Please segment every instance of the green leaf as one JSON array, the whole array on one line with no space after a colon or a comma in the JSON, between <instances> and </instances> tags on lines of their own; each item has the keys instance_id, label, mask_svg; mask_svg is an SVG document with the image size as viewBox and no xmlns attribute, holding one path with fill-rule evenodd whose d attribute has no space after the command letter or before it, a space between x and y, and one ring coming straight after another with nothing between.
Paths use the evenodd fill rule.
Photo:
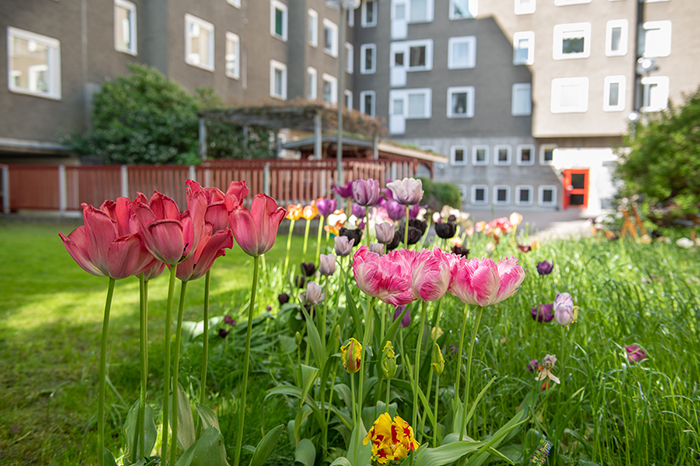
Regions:
<instances>
[{"instance_id":1,"label":"green leaf","mask_svg":"<svg viewBox=\"0 0 700 466\"><path fill-rule=\"evenodd\" d=\"M104 450L104 458L105 466L117 466L116 460L115 459L113 455L109 450L105 449Z\"/></svg>"},{"instance_id":2,"label":"green leaf","mask_svg":"<svg viewBox=\"0 0 700 466\"><path fill-rule=\"evenodd\" d=\"M221 431L219 424L217 416L207 405L199 405L195 406L204 427L205 428L213 427L220 431Z\"/></svg>"},{"instance_id":3,"label":"green leaf","mask_svg":"<svg viewBox=\"0 0 700 466\"><path fill-rule=\"evenodd\" d=\"M283 431L285 425L279 425L268 432L260 441L256 447L249 466L262 466L274 451L279 437Z\"/></svg>"},{"instance_id":4,"label":"green leaf","mask_svg":"<svg viewBox=\"0 0 700 466\"><path fill-rule=\"evenodd\" d=\"M454 462L463 456L476 451L481 447L485 445L485 442L474 442L465 440L451 443L432 449L428 448L418 455L415 462L415 466L442 466Z\"/></svg>"},{"instance_id":5,"label":"green leaf","mask_svg":"<svg viewBox=\"0 0 700 466\"><path fill-rule=\"evenodd\" d=\"M399 328L402 319L406 312L408 312L410 305L407 305L403 311L397 319L396 318L386 332L386 336L383 341L379 348L383 348L387 341L393 341Z\"/></svg>"},{"instance_id":6,"label":"green leaf","mask_svg":"<svg viewBox=\"0 0 700 466\"><path fill-rule=\"evenodd\" d=\"M358 337L363 334L362 329L363 324L359 313L356 306L349 287L348 286L347 281L345 284L346 300L347 306L349 309L355 326L356 334Z\"/></svg>"},{"instance_id":7,"label":"green leaf","mask_svg":"<svg viewBox=\"0 0 700 466\"><path fill-rule=\"evenodd\" d=\"M177 387L177 395L178 411L177 415L178 425L177 438L183 450L187 450L195 443L196 435L193 416L191 406L188 398L181 385L178 382ZM173 414L171 411L171 419Z\"/></svg>"},{"instance_id":8,"label":"green leaf","mask_svg":"<svg viewBox=\"0 0 700 466\"><path fill-rule=\"evenodd\" d=\"M132 406L127 415L123 430L126 441L126 450L123 456L131 463L135 463L141 457L149 456L155 445L157 438L157 429L155 425L153 409L147 405L145 411L145 444L146 452L137 451L141 444L141 441L135 446L136 437L135 433L138 428L138 413L140 400L137 400Z\"/></svg>"},{"instance_id":9,"label":"green leaf","mask_svg":"<svg viewBox=\"0 0 700 466\"><path fill-rule=\"evenodd\" d=\"M296 445L295 456L295 462L300 463L306 466L314 466L315 459L316 455L316 450L313 443L308 439L303 439Z\"/></svg>"},{"instance_id":10,"label":"green leaf","mask_svg":"<svg viewBox=\"0 0 700 466\"><path fill-rule=\"evenodd\" d=\"M302 384L302 398L305 398L312 386L314 381L319 373L319 369L301 364L301 370L302 378L301 376Z\"/></svg>"},{"instance_id":11,"label":"green leaf","mask_svg":"<svg viewBox=\"0 0 700 466\"><path fill-rule=\"evenodd\" d=\"M329 465L332 466L353 466L347 458L343 457L338 457Z\"/></svg>"},{"instance_id":12,"label":"green leaf","mask_svg":"<svg viewBox=\"0 0 700 466\"><path fill-rule=\"evenodd\" d=\"M216 428L211 427L206 429L200 438L190 446L175 464L175 466L229 466L226 460L226 451L223 438L221 434Z\"/></svg>"},{"instance_id":13,"label":"green leaf","mask_svg":"<svg viewBox=\"0 0 700 466\"><path fill-rule=\"evenodd\" d=\"M316 363L322 370L325 363L325 355L323 351L322 342L315 324L303 306L301 309L306 320L308 340L311 346L311 348Z\"/></svg>"},{"instance_id":14,"label":"green leaf","mask_svg":"<svg viewBox=\"0 0 700 466\"><path fill-rule=\"evenodd\" d=\"M464 425L466 429L466 427L473 416L479 403L485 394L489 387L493 384L496 379L494 376L480 392L475 400L472 404L472 406L467 415Z\"/></svg>"},{"instance_id":15,"label":"green leaf","mask_svg":"<svg viewBox=\"0 0 700 466\"><path fill-rule=\"evenodd\" d=\"M362 422L358 422L356 427L353 429L348 448L348 455L347 457L351 465L364 465L369 463L371 458L371 442L363 446L363 440L366 436L367 432ZM359 445L357 451L357 458L355 458L355 444L357 436L359 439Z\"/></svg>"}]
</instances>

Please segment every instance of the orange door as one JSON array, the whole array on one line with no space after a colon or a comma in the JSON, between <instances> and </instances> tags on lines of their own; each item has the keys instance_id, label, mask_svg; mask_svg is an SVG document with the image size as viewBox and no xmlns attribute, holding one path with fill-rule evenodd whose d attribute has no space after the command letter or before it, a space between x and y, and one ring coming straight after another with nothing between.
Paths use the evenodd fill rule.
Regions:
<instances>
[{"instance_id":1,"label":"orange door","mask_svg":"<svg viewBox=\"0 0 700 466\"><path fill-rule=\"evenodd\" d=\"M588 205L589 173L589 169L571 169L563 171L564 177L563 184L564 192L563 205L564 209L573 208L579 208L586 209Z\"/></svg>"}]
</instances>

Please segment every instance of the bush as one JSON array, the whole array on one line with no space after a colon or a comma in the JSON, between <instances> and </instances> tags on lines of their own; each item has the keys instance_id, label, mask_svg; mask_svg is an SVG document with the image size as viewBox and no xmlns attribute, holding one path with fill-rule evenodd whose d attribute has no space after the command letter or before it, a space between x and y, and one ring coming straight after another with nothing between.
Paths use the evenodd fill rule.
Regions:
<instances>
[{"instance_id":1,"label":"bush","mask_svg":"<svg viewBox=\"0 0 700 466\"><path fill-rule=\"evenodd\" d=\"M426 203L433 210L440 211L445 204L455 208L461 209L462 205L461 193L455 184L443 182L434 182L427 178L420 178L423 185L424 195L422 203Z\"/></svg>"}]
</instances>

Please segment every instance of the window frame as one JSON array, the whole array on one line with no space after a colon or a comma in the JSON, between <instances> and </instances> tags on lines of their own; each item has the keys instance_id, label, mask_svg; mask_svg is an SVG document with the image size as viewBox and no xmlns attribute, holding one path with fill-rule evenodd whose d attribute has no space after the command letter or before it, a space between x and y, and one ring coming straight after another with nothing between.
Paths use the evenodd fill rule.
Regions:
<instances>
[{"instance_id":1,"label":"window frame","mask_svg":"<svg viewBox=\"0 0 700 466\"><path fill-rule=\"evenodd\" d=\"M119 52L125 53L133 56L137 56L137 8L135 4L127 0L114 0L115 16L115 50ZM116 17L116 12L117 8L122 8L131 11L133 21L130 22L130 48L123 48L118 46L118 31L120 26L117 24Z\"/></svg>"},{"instance_id":2,"label":"window frame","mask_svg":"<svg viewBox=\"0 0 700 466\"><path fill-rule=\"evenodd\" d=\"M376 0L368 0L363 2L361 8L361 26L365 28L369 27L373 27L377 26L377 21L378 5ZM372 4L373 22L367 22L367 6Z\"/></svg>"},{"instance_id":3,"label":"window frame","mask_svg":"<svg viewBox=\"0 0 700 466\"><path fill-rule=\"evenodd\" d=\"M352 110L353 108L353 93L350 89L345 89L343 95L344 93L344 97L346 100L344 103L345 108L349 109L347 110Z\"/></svg>"},{"instance_id":4,"label":"window frame","mask_svg":"<svg viewBox=\"0 0 700 466\"><path fill-rule=\"evenodd\" d=\"M493 197L492 201L494 206L511 206L511 187L508 185L493 185ZM506 201L498 201L498 196L499 190L503 190L502 189L506 191Z\"/></svg>"},{"instance_id":5,"label":"window frame","mask_svg":"<svg viewBox=\"0 0 700 466\"><path fill-rule=\"evenodd\" d=\"M408 24L418 24L429 23L434 21L434 0L426 0L426 19L419 21L413 21L411 18L411 12L412 8L411 3L412 0L404 0L408 7L407 9L406 22Z\"/></svg>"},{"instance_id":6,"label":"window frame","mask_svg":"<svg viewBox=\"0 0 700 466\"><path fill-rule=\"evenodd\" d=\"M460 192L461 200L461 204L467 203L468 199L468 185L464 184L458 184L456 185Z\"/></svg>"},{"instance_id":7,"label":"window frame","mask_svg":"<svg viewBox=\"0 0 700 466\"><path fill-rule=\"evenodd\" d=\"M534 65L534 59L535 35L534 31L522 31L513 33L513 65L517 66L522 65ZM527 49L528 53L526 61L521 62L516 60L518 50L522 50L520 47L516 48L516 44L522 39L528 39L528 45Z\"/></svg>"},{"instance_id":8,"label":"window frame","mask_svg":"<svg viewBox=\"0 0 700 466\"><path fill-rule=\"evenodd\" d=\"M469 4L468 8L470 16L462 16L458 17L454 15L454 0L449 0L449 8L448 12L450 20L455 20L472 19L478 17L478 0L467 0ZM474 6L472 9L472 4Z\"/></svg>"},{"instance_id":9,"label":"window frame","mask_svg":"<svg viewBox=\"0 0 700 466\"><path fill-rule=\"evenodd\" d=\"M489 205L489 186L481 184L476 184L471 186L471 205ZM484 190L484 201L477 201L476 196L476 192L479 188Z\"/></svg>"},{"instance_id":10,"label":"window frame","mask_svg":"<svg viewBox=\"0 0 700 466\"><path fill-rule=\"evenodd\" d=\"M672 22L669 20L664 20L662 21L647 21L640 25L641 30L639 35L640 45L639 49L642 51L642 57L648 58L668 57L671 53L672 45ZM667 43L663 47L660 53L655 53L651 54L647 52L646 42L646 37L649 30L651 29L658 30L666 36Z\"/></svg>"},{"instance_id":11,"label":"window frame","mask_svg":"<svg viewBox=\"0 0 700 466\"><path fill-rule=\"evenodd\" d=\"M477 44L477 40L476 36L472 35L470 36L462 36L450 37L448 40L448 69L471 69L475 68L476 64ZM470 55L469 56L466 65L459 65L454 63L453 46L457 43L464 43L469 44Z\"/></svg>"},{"instance_id":12,"label":"window frame","mask_svg":"<svg viewBox=\"0 0 700 466\"><path fill-rule=\"evenodd\" d=\"M567 78L553 78L551 86L551 104L550 109L551 113L559 114L560 113L584 113L588 111L589 89L589 81L588 77L569 77ZM574 84L585 85L584 99L585 107L577 107L572 109L561 106L561 88L568 83L570 85Z\"/></svg>"},{"instance_id":13,"label":"window frame","mask_svg":"<svg viewBox=\"0 0 700 466\"><path fill-rule=\"evenodd\" d=\"M627 54L628 44L628 21L625 19L619 19L617 20L611 20L606 23L606 28L605 51L606 56L624 56ZM620 50L616 51L612 50L612 30L617 27L621 27L620 42Z\"/></svg>"},{"instance_id":14,"label":"window frame","mask_svg":"<svg viewBox=\"0 0 700 466\"><path fill-rule=\"evenodd\" d=\"M280 1L278 0L270 0L270 32L272 36L287 43L288 37L288 6ZM278 35L276 32L276 8L283 12L282 31L282 35Z\"/></svg>"},{"instance_id":15,"label":"window frame","mask_svg":"<svg viewBox=\"0 0 700 466\"><path fill-rule=\"evenodd\" d=\"M532 87L531 83L516 83L512 85L511 106L511 116L532 116ZM520 112L516 104L516 95L519 95L518 91L523 89L528 90L529 98L527 102L527 111L523 112Z\"/></svg>"},{"instance_id":16,"label":"window frame","mask_svg":"<svg viewBox=\"0 0 700 466\"><path fill-rule=\"evenodd\" d=\"M538 205L545 207L553 207L558 205L558 197L557 186L553 185L539 185L538 188ZM552 202L545 202L543 198L544 198L544 190L552 190Z\"/></svg>"},{"instance_id":17,"label":"window frame","mask_svg":"<svg viewBox=\"0 0 700 466\"><path fill-rule=\"evenodd\" d=\"M287 65L274 59L270 59L270 97L281 100L287 100L288 77L287 70ZM279 95L276 94L275 81L275 71L279 69L282 73L282 93Z\"/></svg>"},{"instance_id":18,"label":"window frame","mask_svg":"<svg viewBox=\"0 0 700 466\"><path fill-rule=\"evenodd\" d=\"M591 22L581 22L579 23L568 23L555 25L553 31L553 60L563 60L589 58L591 51ZM579 30L583 31L584 48L582 52L563 54L563 41L567 39L566 35Z\"/></svg>"},{"instance_id":19,"label":"window frame","mask_svg":"<svg viewBox=\"0 0 700 466\"><path fill-rule=\"evenodd\" d=\"M322 98L324 102L328 105L338 105L337 99L338 97L338 81L337 77L335 77L326 73L322 73L322 91L323 95ZM324 100L325 94L325 82L331 82L331 97L330 102Z\"/></svg>"},{"instance_id":20,"label":"window frame","mask_svg":"<svg viewBox=\"0 0 700 466\"><path fill-rule=\"evenodd\" d=\"M517 185L515 188L515 196L514 201L515 205L520 206L532 206L534 203L534 186L530 185ZM527 190L529 193L529 201L525 202L520 200L520 192L523 190Z\"/></svg>"},{"instance_id":21,"label":"window frame","mask_svg":"<svg viewBox=\"0 0 700 466\"><path fill-rule=\"evenodd\" d=\"M53 100L61 100L61 63L60 40L28 31L12 27L7 27L7 59L8 81L8 89L14 93L34 96L46 98ZM12 59L12 42L13 38L29 41L34 41L47 47L47 72L49 83L49 93L33 91L27 88L18 87L14 85L13 72L11 65Z\"/></svg>"},{"instance_id":22,"label":"window frame","mask_svg":"<svg viewBox=\"0 0 700 466\"><path fill-rule=\"evenodd\" d=\"M211 72L215 72L215 28L214 24L188 13L185 16L185 63L191 66L206 70ZM200 28L210 32L210 37L208 55L209 64L195 63L188 58L191 54L191 39L188 25L192 23L197 24Z\"/></svg>"},{"instance_id":23,"label":"window frame","mask_svg":"<svg viewBox=\"0 0 700 466\"><path fill-rule=\"evenodd\" d=\"M360 48L360 55L361 53L360 62L360 74L372 74L376 73L377 63L377 49L376 44L371 43L369 44L362 44ZM371 50L372 56L372 64L374 66L370 69L365 68L366 62L366 54L367 50Z\"/></svg>"},{"instance_id":24,"label":"window frame","mask_svg":"<svg viewBox=\"0 0 700 466\"><path fill-rule=\"evenodd\" d=\"M339 48L339 32L338 25L332 21L327 18L323 18L323 24L324 37L323 39L323 52L335 58L339 57L338 56ZM333 32L331 48L330 49L326 48L325 38L325 34L326 28L330 29Z\"/></svg>"},{"instance_id":25,"label":"window frame","mask_svg":"<svg viewBox=\"0 0 700 466\"><path fill-rule=\"evenodd\" d=\"M354 14L355 10L347 7L346 12L346 20L347 26L352 27L354 27L355 22L354 21Z\"/></svg>"},{"instance_id":26,"label":"window frame","mask_svg":"<svg viewBox=\"0 0 700 466\"><path fill-rule=\"evenodd\" d=\"M512 146L508 144L500 144L494 146L494 165L499 166L507 166L511 165L512 161ZM501 148L506 148L508 156L506 162L501 162L499 159L499 153Z\"/></svg>"},{"instance_id":27,"label":"window frame","mask_svg":"<svg viewBox=\"0 0 700 466\"><path fill-rule=\"evenodd\" d=\"M516 164L519 166L530 166L534 165L536 152L535 151L535 146L532 144L518 144L516 150ZM522 161L522 149L530 149L531 159L530 161Z\"/></svg>"},{"instance_id":28,"label":"window frame","mask_svg":"<svg viewBox=\"0 0 700 466\"><path fill-rule=\"evenodd\" d=\"M584 4L591 3L591 0L555 0L554 2L555 6L566 6L571 5Z\"/></svg>"},{"instance_id":29,"label":"window frame","mask_svg":"<svg viewBox=\"0 0 700 466\"><path fill-rule=\"evenodd\" d=\"M349 74L354 74L354 44L347 42L345 44L345 52L346 54L345 59L346 63L345 72Z\"/></svg>"},{"instance_id":30,"label":"window frame","mask_svg":"<svg viewBox=\"0 0 700 466\"><path fill-rule=\"evenodd\" d=\"M489 166L489 160L490 156L489 151L489 145L472 145L472 166ZM482 163L477 160L477 151L480 149L485 149L485 159Z\"/></svg>"},{"instance_id":31,"label":"window frame","mask_svg":"<svg viewBox=\"0 0 700 466\"><path fill-rule=\"evenodd\" d=\"M376 113L376 91L372 90L360 91L360 99L359 103L361 112L366 114L373 118L375 117ZM372 102L371 111L367 112L366 104L365 99L367 95L372 95Z\"/></svg>"},{"instance_id":32,"label":"window frame","mask_svg":"<svg viewBox=\"0 0 700 466\"><path fill-rule=\"evenodd\" d=\"M546 166L550 166L554 165L554 152L558 146L551 144L544 144L539 147L540 161L540 165ZM545 153L548 149L552 149L552 161L545 161Z\"/></svg>"},{"instance_id":33,"label":"window frame","mask_svg":"<svg viewBox=\"0 0 700 466\"><path fill-rule=\"evenodd\" d=\"M235 43L235 54L236 58L235 63L236 64L235 69L233 73L229 73L228 68L228 59L227 61L228 54L225 53L225 75L230 78L235 79L240 79L240 37L236 34L227 30L226 35L226 39L225 46L228 47L229 40Z\"/></svg>"},{"instance_id":34,"label":"window frame","mask_svg":"<svg viewBox=\"0 0 700 466\"><path fill-rule=\"evenodd\" d=\"M475 111L475 86L459 86L457 87L448 87L447 92L447 118L473 118ZM453 114L452 99L454 93L467 93L467 106L465 114Z\"/></svg>"},{"instance_id":35,"label":"window frame","mask_svg":"<svg viewBox=\"0 0 700 466\"><path fill-rule=\"evenodd\" d=\"M227 2L227 3L236 8L240 8L241 6L241 0L226 0Z\"/></svg>"},{"instance_id":36,"label":"window frame","mask_svg":"<svg viewBox=\"0 0 700 466\"><path fill-rule=\"evenodd\" d=\"M536 9L536 0L530 0L530 3L532 3L532 8L524 8L522 4L523 0L514 0L514 14L519 15L531 14L535 13Z\"/></svg>"},{"instance_id":37,"label":"window frame","mask_svg":"<svg viewBox=\"0 0 700 466\"><path fill-rule=\"evenodd\" d=\"M642 87L641 98L642 96L642 103L640 111L645 112L655 112L662 111L668 108L670 84L669 76L648 76L646 77L642 77L640 83ZM644 105L647 100L648 92L645 87L649 84L655 84L665 91L665 107L652 107L648 105Z\"/></svg>"},{"instance_id":38,"label":"window frame","mask_svg":"<svg viewBox=\"0 0 700 466\"><path fill-rule=\"evenodd\" d=\"M395 53L400 52L404 53L405 57L405 62L403 67L407 72L428 71L433 69L433 39L425 39L421 40L399 41L390 43L390 67L395 67L394 62ZM411 66L410 59L411 48L415 47L425 47L425 65L421 66Z\"/></svg>"},{"instance_id":39,"label":"window frame","mask_svg":"<svg viewBox=\"0 0 700 466\"><path fill-rule=\"evenodd\" d=\"M316 68L309 66L307 69L307 78L306 83L308 87L306 94L308 100L314 101L318 99L318 72ZM311 75L313 78L313 88L309 83Z\"/></svg>"},{"instance_id":40,"label":"window frame","mask_svg":"<svg viewBox=\"0 0 700 466\"><path fill-rule=\"evenodd\" d=\"M309 8L307 14L307 27L309 35L308 40L308 45L314 47L318 47L318 25L319 27L318 18L318 13L314 8Z\"/></svg>"},{"instance_id":41,"label":"window frame","mask_svg":"<svg viewBox=\"0 0 700 466\"><path fill-rule=\"evenodd\" d=\"M622 75L616 75L612 76L606 76L604 79L603 108L604 112L617 112L625 110L626 84L626 76ZM610 85L613 83L618 83L618 104L614 106L609 104L610 92Z\"/></svg>"},{"instance_id":42,"label":"window frame","mask_svg":"<svg viewBox=\"0 0 700 466\"><path fill-rule=\"evenodd\" d=\"M468 158L468 149L466 145L451 145L450 148L450 166L466 166ZM463 161L457 161L456 159L456 150L463 150Z\"/></svg>"}]
</instances>

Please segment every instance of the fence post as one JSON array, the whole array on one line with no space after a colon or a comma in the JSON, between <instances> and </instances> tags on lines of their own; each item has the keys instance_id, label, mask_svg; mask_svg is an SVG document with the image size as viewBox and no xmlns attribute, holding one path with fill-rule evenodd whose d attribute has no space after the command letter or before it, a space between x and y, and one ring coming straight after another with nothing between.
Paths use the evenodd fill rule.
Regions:
<instances>
[{"instance_id":1,"label":"fence post","mask_svg":"<svg viewBox=\"0 0 700 466\"><path fill-rule=\"evenodd\" d=\"M128 169L126 165L121 165L120 169L121 185L121 196L124 197L130 198L129 192L128 175Z\"/></svg>"},{"instance_id":2,"label":"fence post","mask_svg":"<svg viewBox=\"0 0 700 466\"><path fill-rule=\"evenodd\" d=\"M270 195L270 163L266 162L264 166L263 179L263 190L265 194Z\"/></svg>"},{"instance_id":3,"label":"fence post","mask_svg":"<svg viewBox=\"0 0 700 466\"><path fill-rule=\"evenodd\" d=\"M322 126L321 115L317 113L314 117L314 158L318 160L322 159Z\"/></svg>"},{"instance_id":4,"label":"fence post","mask_svg":"<svg viewBox=\"0 0 700 466\"><path fill-rule=\"evenodd\" d=\"M204 117L199 117L199 154L202 161L206 161L207 157L207 133L205 121Z\"/></svg>"},{"instance_id":5,"label":"fence post","mask_svg":"<svg viewBox=\"0 0 700 466\"><path fill-rule=\"evenodd\" d=\"M194 165L190 165L189 167L189 171L188 176L190 180L196 181L196 168Z\"/></svg>"},{"instance_id":6,"label":"fence post","mask_svg":"<svg viewBox=\"0 0 700 466\"><path fill-rule=\"evenodd\" d=\"M59 213L65 213L67 206L67 197L66 174L65 165L58 165L58 174L59 206Z\"/></svg>"},{"instance_id":7,"label":"fence post","mask_svg":"<svg viewBox=\"0 0 700 466\"><path fill-rule=\"evenodd\" d=\"M9 169L8 165L2 165L2 193L3 203L2 208L4 214L10 214L10 198L9 173Z\"/></svg>"},{"instance_id":8,"label":"fence post","mask_svg":"<svg viewBox=\"0 0 700 466\"><path fill-rule=\"evenodd\" d=\"M379 158L378 143L379 145L379 137L375 135L374 139L373 140L373 159L376 160Z\"/></svg>"}]
</instances>

